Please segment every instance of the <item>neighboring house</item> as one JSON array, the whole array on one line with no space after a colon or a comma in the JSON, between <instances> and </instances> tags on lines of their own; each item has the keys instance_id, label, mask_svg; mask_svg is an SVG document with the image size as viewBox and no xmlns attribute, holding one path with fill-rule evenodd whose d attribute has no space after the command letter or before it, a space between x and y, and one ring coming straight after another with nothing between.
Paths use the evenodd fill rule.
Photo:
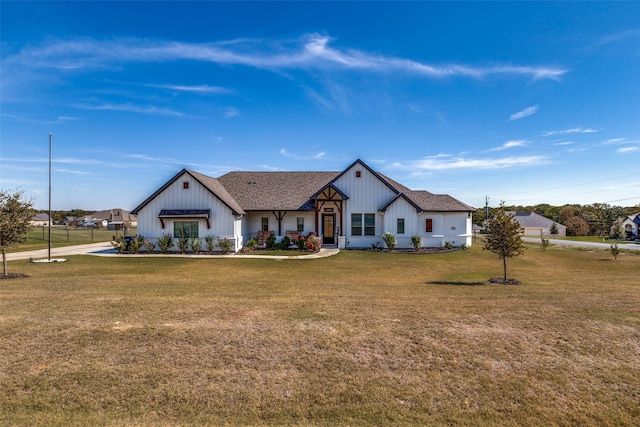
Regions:
<instances>
[{"instance_id":1,"label":"neighboring house","mask_svg":"<svg viewBox=\"0 0 640 427\"><path fill-rule=\"evenodd\" d=\"M127 227L137 227L137 217L129 211L123 209L117 208L106 210L96 212L90 215L91 217L99 220L107 221L107 223L114 223L119 225L123 224Z\"/></svg>"},{"instance_id":2,"label":"neighboring house","mask_svg":"<svg viewBox=\"0 0 640 427\"><path fill-rule=\"evenodd\" d=\"M614 227L619 226L621 227L625 234L626 238L630 238L635 239L640 237L640 211L639 213L633 214L623 218L618 219L615 224L611 228L611 233L614 234Z\"/></svg>"},{"instance_id":3,"label":"neighboring house","mask_svg":"<svg viewBox=\"0 0 640 427\"><path fill-rule=\"evenodd\" d=\"M30 223L33 226L48 226L49 224L49 215L45 213L38 213L31 218Z\"/></svg>"},{"instance_id":4,"label":"neighboring house","mask_svg":"<svg viewBox=\"0 0 640 427\"><path fill-rule=\"evenodd\" d=\"M534 212L522 211L510 211L506 213L509 214L514 215L514 221L518 222L520 226L523 230L523 234L529 236L566 236L566 226L553 221ZM558 233L554 235L551 234L551 228L554 222L558 230Z\"/></svg>"},{"instance_id":5,"label":"neighboring house","mask_svg":"<svg viewBox=\"0 0 640 427\"><path fill-rule=\"evenodd\" d=\"M184 168L131 212L138 217L138 234L155 239L168 233L175 237L183 233L190 237L226 237L233 240L236 252L250 239L257 238L259 234L272 232L279 238L286 235L317 233L324 245L336 245L340 247L369 248L373 245L383 246L382 235L387 231L396 234L399 248L411 248L411 235L420 235L422 247L442 247L447 241L457 246L464 244L470 247L472 238L471 217L474 208L446 195L438 195L423 191L414 191L373 170L359 159L342 172L230 172L217 179Z\"/></svg>"},{"instance_id":6,"label":"neighboring house","mask_svg":"<svg viewBox=\"0 0 640 427\"><path fill-rule=\"evenodd\" d=\"M60 224L70 226L68 225L72 225L75 223L80 219L79 217L71 216L66 216L60 223Z\"/></svg>"}]
</instances>

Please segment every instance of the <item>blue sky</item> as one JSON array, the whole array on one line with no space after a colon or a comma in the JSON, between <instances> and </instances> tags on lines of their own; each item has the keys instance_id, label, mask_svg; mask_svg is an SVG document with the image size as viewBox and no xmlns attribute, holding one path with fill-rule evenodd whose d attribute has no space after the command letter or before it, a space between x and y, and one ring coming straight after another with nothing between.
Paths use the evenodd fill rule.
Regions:
<instances>
[{"instance_id":1,"label":"blue sky","mask_svg":"<svg viewBox=\"0 0 640 427\"><path fill-rule=\"evenodd\" d=\"M628 206L640 203L640 2L437 3L433 2L278 2L1 2L0 189L22 189L40 210L48 207L49 133L53 133L53 209L132 209L183 167L216 177L233 170L284 171L341 171L357 158L411 188L448 194L480 208L488 195L491 204L600 203Z\"/></svg>"}]
</instances>

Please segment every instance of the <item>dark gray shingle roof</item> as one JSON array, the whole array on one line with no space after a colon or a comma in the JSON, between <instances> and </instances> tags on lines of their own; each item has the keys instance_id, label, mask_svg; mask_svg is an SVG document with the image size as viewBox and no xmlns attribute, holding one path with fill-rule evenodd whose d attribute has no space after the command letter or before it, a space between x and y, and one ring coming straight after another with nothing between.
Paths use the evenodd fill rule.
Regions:
<instances>
[{"instance_id":1,"label":"dark gray shingle roof","mask_svg":"<svg viewBox=\"0 0 640 427\"><path fill-rule=\"evenodd\" d=\"M300 210L318 190L337 176L340 172L230 172L217 179L246 211L265 210Z\"/></svg>"},{"instance_id":2,"label":"dark gray shingle roof","mask_svg":"<svg viewBox=\"0 0 640 427\"><path fill-rule=\"evenodd\" d=\"M521 227L526 228L530 227L537 228L549 227L555 222L534 212L522 211L508 211L505 213L509 214L514 215L514 220L518 222ZM556 223L557 227L562 228L566 228L563 224Z\"/></svg>"}]
</instances>

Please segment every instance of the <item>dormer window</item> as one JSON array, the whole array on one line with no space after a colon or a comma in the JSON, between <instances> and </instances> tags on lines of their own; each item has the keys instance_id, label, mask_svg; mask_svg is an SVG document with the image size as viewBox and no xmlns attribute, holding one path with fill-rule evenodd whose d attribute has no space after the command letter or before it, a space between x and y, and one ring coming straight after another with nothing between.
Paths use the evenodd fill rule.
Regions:
<instances>
[{"instance_id":1,"label":"dormer window","mask_svg":"<svg viewBox=\"0 0 640 427\"><path fill-rule=\"evenodd\" d=\"M183 182L183 189L189 189L189 183L190 182L187 181Z\"/></svg>"}]
</instances>

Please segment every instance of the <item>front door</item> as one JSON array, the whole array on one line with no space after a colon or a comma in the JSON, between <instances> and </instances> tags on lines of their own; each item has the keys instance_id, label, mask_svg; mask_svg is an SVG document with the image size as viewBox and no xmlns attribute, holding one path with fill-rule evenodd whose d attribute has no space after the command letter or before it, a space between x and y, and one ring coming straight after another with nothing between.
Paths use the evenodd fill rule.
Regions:
<instances>
[{"instance_id":1,"label":"front door","mask_svg":"<svg viewBox=\"0 0 640 427\"><path fill-rule=\"evenodd\" d=\"M323 244L331 245L335 244L335 238L334 234L335 226L335 214L322 214L322 226Z\"/></svg>"}]
</instances>

